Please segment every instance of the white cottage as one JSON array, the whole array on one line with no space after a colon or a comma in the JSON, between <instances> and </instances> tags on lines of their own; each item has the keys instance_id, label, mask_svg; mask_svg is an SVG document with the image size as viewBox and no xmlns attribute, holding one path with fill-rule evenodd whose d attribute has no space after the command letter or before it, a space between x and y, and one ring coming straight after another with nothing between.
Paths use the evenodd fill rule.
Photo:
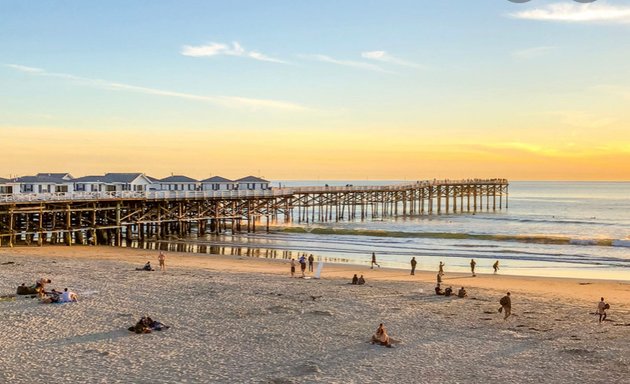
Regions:
<instances>
[{"instance_id":1,"label":"white cottage","mask_svg":"<svg viewBox=\"0 0 630 384\"><path fill-rule=\"evenodd\" d=\"M148 190L152 183L148 177L141 173L108 173L102 176L87 176L79 178L73 180L75 185L76 191L81 192L109 192L132 191L144 191Z\"/></svg>"},{"instance_id":2,"label":"white cottage","mask_svg":"<svg viewBox=\"0 0 630 384\"><path fill-rule=\"evenodd\" d=\"M10 194L19 193L19 183L17 183L12 180L8 179L0 178L0 195L6 195Z\"/></svg>"},{"instance_id":3,"label":"white cottage","mask_svg":"<svg viewBox=\"0 0 630 384\"><path fill-rule=\"evenodd\" d=\"M15 182L19 184L21 193L45 193L74 192L74 185L72 181L72 176L66 173L40 173L35 176L25 176L15 179Z\"/></svg>"},{"instance_id":4,"label":"white cottage","mask_svg":"<svg viewBox=\"0 0 630 384\"><path fill-rule=\"evenodd\" d=\"M196 191L198 188L199 181L189 177L182 175L174 175L167 177L160 180L158 182L161 186L160 190L175 191Z\"/></svg>"},{"instance_id":5,"label":"white cottage","mask_svg":"<svg viewBox=\"0 0 630 384\"><path fill-rule=\"evenodd\" d=\"M270 189L269 185L270 183L269 181L258 177L252 176L247 176L236 180L237 185L239 190L266 190Z\"/></svg>"},{"instance_id":6,"label":"white cottage","mask_svg":"<svg viewBox=\"0 0 630 384\"><path fill-rule=\"evenodd\" d=\"M214 176L201 181L201 189L204 191L229 191L237 189L237 184L232 180L222 177L218 176Z\"/></svg>"}]
</instances>

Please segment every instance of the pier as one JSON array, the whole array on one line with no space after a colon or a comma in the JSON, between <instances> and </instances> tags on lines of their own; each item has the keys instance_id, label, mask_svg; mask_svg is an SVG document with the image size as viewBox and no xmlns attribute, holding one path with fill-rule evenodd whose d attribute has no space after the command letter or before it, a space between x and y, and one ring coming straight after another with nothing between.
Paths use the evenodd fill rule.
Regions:
<instances>
[{"instance_id":1,"label":"pier","mask_svg":"<svg viewBox=\"0 0 630 384\"><path fill-rule=\"evenodd\" d=\"M434 180L382 186L343 186L289 187L258 191L149 191L89 192L0 195L0 246L59 244L122 245L126 242L198 235L264 231L270 231L270 226L294 223L307 225L330 222L380 219L388 217L404 217L424 215L461 214L508 209L508 181L504 179L468 179L464 180Z\"/></svg>"}]
</instances>

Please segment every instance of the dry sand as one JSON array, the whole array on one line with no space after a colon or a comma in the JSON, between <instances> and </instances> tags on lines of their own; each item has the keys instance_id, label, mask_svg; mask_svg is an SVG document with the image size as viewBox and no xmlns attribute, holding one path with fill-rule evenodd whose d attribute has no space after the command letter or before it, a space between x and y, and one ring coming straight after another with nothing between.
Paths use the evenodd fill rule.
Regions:
<instances>
[{"instance_id":1,"label":"dry sand","mask_svg":"<svg viewBox=\"0 0 630 384\"><path fill-rule=\"evenodd\" d=\"M0 295L13 294L18 283L32 284L39 276L51 278L56 289L68 287L80 294L80 303L43 305L31 298L0 300L0 382L23 383L42 381L53 383L212 383L216 382L289 383L484 383L492 381L508 383L630 383L630 282L481 275L474 277L447 274L443 285L464 286L470 291L467 299L447 298L433 295L435 272L419 272L409 277L408 271L327 264L320 279L289 278L288 261L223 256L168 253L166 273L134 271L148 260L157 266L157 252L107 247L57 247L0 249ZM169 330L139 336L125 330L146 314L171 326ZM382 321L392 337L401 341L390 349L369 344L368 339ZM514 316L506 321L497 313L498 301L507 289L512 292ZM601 295L611 304L608 321L599 325L594 310ZM367 286L347 285L353 273L365 274Z\"/></svg>"}]
</instances>

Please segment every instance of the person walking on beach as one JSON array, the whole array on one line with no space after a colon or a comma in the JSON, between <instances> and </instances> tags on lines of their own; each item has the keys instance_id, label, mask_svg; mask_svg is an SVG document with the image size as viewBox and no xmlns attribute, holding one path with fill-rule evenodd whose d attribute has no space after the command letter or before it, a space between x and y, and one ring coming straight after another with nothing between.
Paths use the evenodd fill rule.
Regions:
<instances>
[{"instance_id":1,"label":"person walking on beach","mask_svg":"<svg viewBox=\"0 0 630 384\"><path fill-rule=\"evenodd\" d=\"M607 316L606 310L609 309L609 305L605 302L603 297L601 297L601 299L598 305L597 313L599 314L599 323L604 322Z\"/></svg>"},{"instance_id":2,"label":"person walking on beach","mask_svg":"<svg viewBox=\"0 0 630 384\"><path fill-rule=\"evenodd\" d=\"M439 271L437 272L441 275L444 275L444 271L443 269L445 264L441 261L440 260L439 267Z\"/></svg>"},{"instance_id":3,"label":"person walking on beach","mask_svg":"<svg viewBox=\"0 0 630 384\"><path fill-rule=\"evenodd\" d=\"M410 262L411 266L411 275L415 275L415 270L417 265L417 261L416 260L413 256Z\"/></svg>"},{"instance_id":4,"label":"person walking on beach","mask_svg":"<svg viewBox=\"0 0 630 384\"><path fill-rule=\"evenodd\" d=\"M437 277L437 283L438 285L442 283L442 276L439 272L436 277Z\"/></svg>"},{"instance_id":5,"label":"person walking on beach","mask_svg":"<svg viewBox=\"0 0 630 384\"><path fill-rule=\"evenodd\" d=\"M160 270L164 272L165 270L165 255L163 251L160 251L158 256L159 268Z\"/></svg>"},{"instance_id":6,"label":"person walking on beach","mask_svg":"<svg viewBox=\"0 0 630 384\"><path fill-rule=\"evenodd\" d=\"M497 260L493 265L494 273L496 274L498 272L499 268L499 260Z\"/></svg>"},{"instance_id":7,"label":"person walking on beach","mask_svg":"<svg viewBox=\"0 0 630 384\"><path fill-rule=\"evenodd\" d=\"M311 253L308 258L308 270L309 272L313 272L314 257Z\"/></svg>"},{"instance_id":8,"label":"person walking on beach","mask_svg":"<svg viewBox=\"0 0 630 384\"><path fill-rule=\"evenodd\" d=\"M294 277L295 273L295 268L296 266L295 259L291 258L290 265L291 277Z\"/></svg>"},{"instance_id":9,"label":"person walking on beach","mask_svg":"<svg viewBox=\"0 0 630 384\"><path fill-rule=\"evenodd\" d=\"M376 262L376 257L374 251L372 254L371 265L371 269L373 269L374 265L377 265L380 269L380 265Z\"/></svg>"},{"instance_id":10,"label":"person walking on beach","mask_svg":"<svg viewBox=\"0 0 630 384\"><path fill-rule=\"evenodd\" d=\"M476 276L475 271L476 261L473 259L471 259L470 264L471 272L473 277L475 277Z\"/></svg>"},{"instance_id":11,"label":"person walking on beach","mask_svg":"<svg viewBox=\"0 0 630 384\"><path fill-rule=\"evenodd\" d=\"M505 296L500 299L500 303L501 307L498 309L499 313L503 311L504 315L504 320L508 320L507 319L511 314L511 301L510 292L507 292L506 296Z\"/></svg>"},{"instance_id":12,"label":"person walking on beach","mask_svg":"<svg viewBox=\"0 0 630 384\"><path fill-rule=\"evenodd\" d=\"M305 277L306 263L306 258L303 254L299 259L300 266L302 275L302 277Z\"/></svg>"}]
</instances>

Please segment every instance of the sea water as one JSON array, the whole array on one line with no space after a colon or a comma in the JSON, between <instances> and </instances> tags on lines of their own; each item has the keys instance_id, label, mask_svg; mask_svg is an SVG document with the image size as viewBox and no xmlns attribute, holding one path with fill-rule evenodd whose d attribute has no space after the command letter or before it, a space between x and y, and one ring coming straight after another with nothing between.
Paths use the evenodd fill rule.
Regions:
<instances>
[{"instance_id":1,"label":"sea water","mask_svg":"<svg viewBox=\"0 0 630 384\"><path fill-rule=\"evenodd\" d=\"M187 244L202 245L209 252L280 258L296 257L303 253L313 254L318 260L353 265L370 265L372 251L376 254L377 261L382 267L409 268L410 257L416 257L418 269L436 271L440 260L445 264L445 272L470 272L470 259L476 259L476 273L492 273L492 264L499 259L499 274L630 280L630 182L520 182L516 181L509 184L509 207L494 211L483 210L475 213L427 214L413 216L319 223L274 224L271 232L230 236L208 236L185 240ZM396 184L402 181L285 181L274 184L283 186L330 185L377 185Z\"/></svg>"}]
</instances>

